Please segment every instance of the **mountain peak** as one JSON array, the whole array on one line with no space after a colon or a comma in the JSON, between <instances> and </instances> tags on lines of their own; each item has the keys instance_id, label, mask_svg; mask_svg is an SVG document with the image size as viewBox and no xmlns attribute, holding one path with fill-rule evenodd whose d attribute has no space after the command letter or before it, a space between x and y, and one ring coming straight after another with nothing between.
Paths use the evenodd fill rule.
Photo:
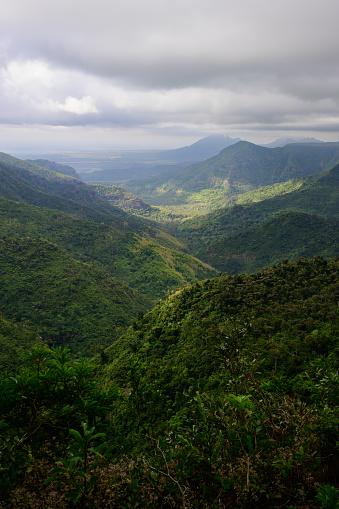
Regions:
<instances>
[{"instance_id":1,"label":"mountain peak","mask_svg":"<svg viewBox=\"0 0 339 509\"><path fill-rule=\"evenodd\" d=\"M282 147L288 144L297 143L324 143L324 142L313 137L281 137L276 140L268 144L266 144L260 145L269 148L273 148Z\"/></svg>"}]
</instances>

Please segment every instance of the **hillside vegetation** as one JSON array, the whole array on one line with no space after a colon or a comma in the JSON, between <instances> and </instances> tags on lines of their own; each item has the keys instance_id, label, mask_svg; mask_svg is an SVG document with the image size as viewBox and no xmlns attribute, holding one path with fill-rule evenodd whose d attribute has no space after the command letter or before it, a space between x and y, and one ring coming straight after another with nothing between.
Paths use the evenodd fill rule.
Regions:
<instances>
[{"instance_id":1,"label":"hillside vegetation","mask_svg":"<svg viewBox=\"0 0 339 509\"><path fill-rule=\"evenodd\" d=\"M152 312L139 316L125 334L100 355L96 366L85 362L71 362L67 351L36 348L27 358L27 367L15 377L0 376L0 407L4 432L1 445L6 454L2 457L2 501L9 508L67 508L72 501L78 507L142 507L223 508L276 509L281 506L322 508L335 507L338 501L338 416L339 260L312 259L280 264L253 275L224 276L201 282L177 292L158 304Z\"/></svg>"},{"instance_id":2,"label":"hillside vegetation","mask_svg":"<svg viewBox=\"0 0 339 509\"><path fill-rule=\"evenodd\" d=\"M203 246L212 246L214 242L231 235L245 231L249 228L260 226L274 217L287 212L302 212L338 220L339 216L339 164L332 169L305 179L300 187L292 192L247 205L237 204L231 207L218 210L208 215L187 220L176 226L175 233L179 238L184 238L194 254L198 252L202 255ZM313 236L309 229L309 239Z\"/></svg>"},{"instance_id":3,"label":"hillside vegetation","mask_svg":"<svg viewBox=\"0 0 339 509\"><path fill-rule=\"evenodd\" d=\"M172 290L217 274L215 270L184 252L187 248L181 242L147 223L115 207L95 193L91 187L73 178L67 179L61 178L56 174L49 178L49 169L44 176L32 172L30 163L7 156L11 166L0 163L0 240L2 247L2 262L0 266L0 278L5 291L0 304L0 313L14 324L26 324L35 336L50 345L70 346L73 355L79 354L89 356L112 343L138 312L149 310L159 298L163 298ZM13 347L21 351L31 344L29 337L21 334ZM3 344L11 340L9 327L4 329Z\"/></svg>"},{"instance_id":4,"label":"hillside vegetation","mask_svg":"<svg viewBox=\"0 0 339 509\"><path fill-rule=\"evenodd\" d=\"M258 226L247 229L236 234L227 236L205 248L198 249L196 254L200 259L204 260L219 270L228 274L253 273L268 265L278 263L284 259L295 260L301 257L310 258L316 254L328 258L339 257L339 221L304 213L289 212L282 213Z\"/></svg>"},{"instance_id":5,"label":"hillside vegetation","mask_svg":"<svg viewBox=\"0 0 339 509\"><path fill-rule=\"evenodd\" d=\"M51 346L61 345L70 347L75 355L92 356L103 348L109 346L117 337L119 328L127 326L138 311L145 311L151 302L97 266L76 261L55 245L39 239L21 238L11 238L0 239L0 286L6 289L0 302L0 312L6 318L20 324L28 325L31 330L35 331L43 341ZM20 346L26 346L21 341Z\"/></svg>"},{"instance_id":6,"label":"hillside vegetation","mask_svg":"<svg viewBox=\"0 0 339 509\"><path fill-rule=\"evenodd\" d=\"M189 216L200 215L234 203L240 195L258 188L301 178L328 170L339 162L339 143L292 144L272 149L255 145L251 143L242 141L228 147L215 156L205 161L176 170L140 180L131 180L123 183L123 187L140 197L144 201L152 205L165 207L172 212Z\"/></svg>"}]
</instances>

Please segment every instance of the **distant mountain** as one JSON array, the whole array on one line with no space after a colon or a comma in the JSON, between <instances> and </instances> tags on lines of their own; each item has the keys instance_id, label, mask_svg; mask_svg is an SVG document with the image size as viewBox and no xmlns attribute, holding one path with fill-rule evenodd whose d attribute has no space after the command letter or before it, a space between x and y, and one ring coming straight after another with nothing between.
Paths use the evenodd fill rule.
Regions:
<instances>
[{"instance_id":1,"label":"distant mountain","mask_svg":"<svg viewBox=\"0 0 339 509\"><path fill-rule=\"evenodd\" d=\"M271 148L282 147L288 144L295 143L303 143L301 144L310 143L324 143L324 142L313 137L305 137L307 138L299 137L281 137L276 140L268 144L264 144L260 145L268 148Z\"/></svg>"},{"instance_id":2,"label":"distant mountain","mask_svg":"<svg viewBox=\"0 0 339 509\"><path fill-rule=\"evenodd\" d=\"M161 152L161 159L179 162L191 162L202 161L218 154L222 150L240 141L240 138L233 138L220 134L214 134L201 139L189 146L167 151Z\"/></svg>"},{"instance_id":3,"label":"distant mountain","mask_svg":"<svg viewBox=\"0 0 339 509\"><path fill-rule=\"evenodd\" d=\"M107 185L132 179L146 178L166 172L177 170L190 163L199 162L216 155L222 150L240 141L240 138L231 138L227 136L217 134L206 137L189 146L166 151L154 151L146 152L148 156L145 162L145 153L141 153L135 152L136 160L130 160L133 153L121 153L119 158L99 163L102 167L101 171L81 172L81 176L86 182Z\"/></svg>"},{"instance_id":4,"label":"distant mountain","mask_svg":"<svg viewBox=\"0 0 339 509\"><path fill-rule=\"evenodd\" d=\"M79 179L80 175L71 166L59 164L55 162L44 159L37 159L33 160L27 159L28 162L36 165L56 172L62 174L68 175Z\"/></svg>"},{"instance_id":5,"label":"distant mountain","mask_svg":"<svg viewBox=\"0 0 339 509\"><path fill-rule=\"evenodd\" d=\"M292 144L272 149L241 141L221 151L218 155L199 163L193 164L179 170L165 173L144 179L132 180L124 183L124 187L147 203L157 206L163 206L174 212L180 212L184 211L191 216L196 215L230 205L236 201L238 196L249 191L265 186L315 174L329 169L339 162L339 143Z\"/></svg>"}]
</instances>

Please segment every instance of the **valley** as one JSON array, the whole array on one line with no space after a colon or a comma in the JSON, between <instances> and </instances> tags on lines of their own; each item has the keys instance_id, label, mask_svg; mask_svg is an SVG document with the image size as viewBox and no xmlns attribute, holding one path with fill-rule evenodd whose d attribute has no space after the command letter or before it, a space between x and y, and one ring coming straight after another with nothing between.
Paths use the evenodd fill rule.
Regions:
<instances>
[{"instance_id":1,"label":"valley","mask_svg":"<svg viewBox=\"0 0 339 509\"><path fill-rule=\"evenodd\" d=\"M338 427L339 241L339 143L308 142L266 147L223 136L204 138L192 146L170 151L156 151L58 154L51 160L37 153L27 160L0 152L0 368L0 463L0 506L12 508L123 507L243 508L312 507L324 509L320 502L326 495L339 498L338 472Z\"/></svg>"}]
</instances>

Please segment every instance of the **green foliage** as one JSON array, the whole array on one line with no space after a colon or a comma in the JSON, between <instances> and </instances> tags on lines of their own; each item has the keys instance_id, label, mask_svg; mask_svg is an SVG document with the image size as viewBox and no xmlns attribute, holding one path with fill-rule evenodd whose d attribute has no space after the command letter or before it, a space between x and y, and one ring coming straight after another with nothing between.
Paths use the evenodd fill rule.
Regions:
<instances>
[{"instance_id":1,"label":"green foliage","mask_svg":"<svg viewBox=\"0 0 339 509\"><path fill-rule=\"evenodd\" d=\"M7 290L0 304L0 311L6 318L28 325L31 330L35 330L45 342L71 347L73 353L88 356L93 355L113 342L119 332L119 328L128 325L139 310L146 311L145 299L125 284L112 277L101 268L76 261L56 246L45 241L30 239L9 238L5 240L0 240L0 285Z\"/></svg>"},{"instance_id":2,"label":"green foliage","mask_svg":"<svg viewBox=\"0 0 339 509\"><path fill-rule=\"evenodd\" d=\"M67 175L75 178L79 178L79 176L73 168L67 165L63 165L55 163L55 162L44 159L38 159L32 160L28 159L27 162L32 163L40 167L45 168L52 171L63 175Z\"/></svg>"},{"instance_id":3,"label":"green foliage","mask_svg":"<svg viewBox=\"0 0 339 509\"><path fill-rule=\"evenodd\" d=\"M245 193L249 192L264 186L270 186L316 174L329 169L339 162L339 147L338 143L314 144L293 144L272 149L262 147L246 142L240 142L221 151L218 155L199 163L188 166L184 168L142 179L137 179L124 182L125 188L153 206L161 206L176 214L184 214L189 217L200 215L232 204ZM276 190L271 189L268 193L276 194ZM293 189L291 182L288 186Z\"/></svg>"},{"instance_id":4,"label":"green foliage","mask_svg":"<svg viewBox=\"0 0 339 509\"><path fill-rule=\"evenodd\" d=\"M213 250L213 244L221 238L240 233L247 233L246 229L258 227L275 217L288 212L302 212L334 219L339 217L338 199L339 187L339 164L328 171L305 179L302 186L292 192L278 196L249 205L243 205L237 204L229 208L218 210L208 215L191 219L183 222L175 231L172 227L172 233L179 237L185 238L193 253L202 253L203 245Z\"/></svg>"},{"instance_id":5,"label":"green foliage","mask_svg":"<svg viewBox=\"0 0 339 509\"><path fill-rule=\"evenodd\" d=\"M246 273L253 273L268 265L278 263L285 259L294 260L301 257L308 258L318 255L327 258L339 256L339 221L302 213L290 212L280 214L276 217L256 227L251 228L233 235L227 236L215 242L207 248L200 249L196 253L197 257L205 261L221 271L229 274Z\"/></svg>"},{"instance_id":6,"label":"green foliage","mask_svg":"<svg viewBox=\"0 0 339 509\"><path fill-rule=\"evenodd\" d=\"M70 447L70 451L68 457L58 461L62 465L51 470L49 478L45 482L45 484L56 483L59 491L64 492L67 498L71 500L73 504L80 502L80 507L84 508L87 507L87 502L99 478L91 473L97 465L99 458L102 458L100 451L106 444L95 445L95 441L99 438L105 437L105 433L98 433L94 434L95 427L88 428L88 423L82 422L82 435L76 430L70 428L69 433L74 439L74 444ZM91 458L96 458L95 462Z\"/></svg>"},{"instance_id":7,"label":"green foliage","mask_svg":"<svg viewBox=\"0 0 339 509\"><path fill-rule=\"evenodd\" d=\"M18 372L23 363L23 356L35 345L41 344L41 340L36 332L26 324L17 323L11 320L6 319L0 315L0 371L7 372L12 374Z\"/></svg>"},{"instance_id":8,"label":"green foliage","mask_svg":"<svg viewBox=\"0 0 339 509\"><path fill-rule=\"evenodd\" d=\"M6 153L0 152L0 163L4 165L9 166L18 170L22 170L27 171L36 175L39 175L45 178L50 179L56 179L65 178L65 174L57 172L50 168L47 168L42 165L36 164L32 161L26 161L12 156ZM75 175L68 175L68 179Z\"/></svg>"},{"instance_id":9,"label":"green foliage","mask_svg":"<svg viewBox=\"0 0 339 509\"><path fill-rule=\"evenodd\" d=\"M339 509L339 490L330 485L324 485L322 486L318 484L318 490L316 496L320 501L322 509Z\"/></svg>"},{"instance_id":10,"label":"green foliage","mask_svg":"<svg viewBox=\"0 0 339 509\"><path fill-rule=\"evenodd\" d=\"M136 356L147 366L146 378L151 386L153 380L157 380L163 392L179 401L182 391L192 385L198 390L217 387L225 383L225 373L220 364L220 359L225 357L230 360L237 357L233 344L236 340L246 359L256 358L258 352L266 352L261 361L260 369L268 373L292 376L308 368L310 360L320 355L328 356L336 344L338 337L338 260L329 261L319 258L311 260L301 260L291 263L283 263L252 275L224 276L196 284L190 288L183 289L157 305L154 310L135 322L133 326L107 350L109 361L105 369L108 378L112 377L119 384L128 384L128 367ZM235 393L233 385L226 381L230 388L230 392Z\"/></svg>"},{"instance_id":11,"label":"green foliage","mask_svg":"<svg viewBox=\"0 0 339 509\"><path fill-rule=\"evenodd\" d=\"M69 429L80 429L80 423L85 420L90 426L94 426L102 433L108 426L107 416L117 397L117 391L111 390L104 393L100 388L99 381L95 373L95 366L86 360L71 362L68 349L57 348L53 351L45 347L37 347L32 350L27 359L27 367L23 368L16 377L2 375L0 381L0 408L1 420L0 457L2 473L2 488L5 489L19 475L23 475L26 469L32 472L36 457L65 452L68 440Z\"/></svg>"},{"instance_id":12,"label":"green foliage","mask_svg":"<svg viewBox=\"0 0 339 509\"><path fill-rule=\"evenodd\" d=\"M337 507L338 431L338 413L338 287L339 261L319 258L280 264L250 276L225 276L202 282L173 294L148 314L140 313L126 333L101 355L101 371L85 361L71 362L67 351L35 349L30 356L29 366L16 377L3 376L0 385L2 448L2 467L7 491L2 496L10 509L37 507L102 507L181 507L193 509L203 507L235 508L322 507ZM105 448L100 444L104 432L107 444ZM102 384L111 392L105 394Z\"/></svg>"},{"instance_id":13,"label":"green foliage","mask_svg":"<svg viewBox=\"0 0 339 509\"><path fill-rule=\"evenodd\" d=\"M107 224L77 219L66 214L52 210L38 208L5 200L0 200L0 215L2 219L0 230L2 236L15 236L47 239L68 252L73 258L86 263L96 263L102 267L114 277L125 282L154 301L166 295L167 291L216 274L215 270L187 254L179 252L185 247L179 242L158 230L144 228L144 231L136 229L140 234L133 233L133 217L132 224L117 221L117 227L113 227Z\"/></svg>"}]
</instances>

